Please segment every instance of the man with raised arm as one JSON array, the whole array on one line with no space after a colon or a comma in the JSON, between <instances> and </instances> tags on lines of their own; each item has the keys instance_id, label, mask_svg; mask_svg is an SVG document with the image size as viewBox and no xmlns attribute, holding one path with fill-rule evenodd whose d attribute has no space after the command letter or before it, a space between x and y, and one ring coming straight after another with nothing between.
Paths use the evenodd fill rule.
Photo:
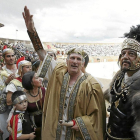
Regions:
<instances>
[{"instance_id":1,"label":"man with raised arm","mask_svg":"<svg viewBox=\"0 0 140 140\"><path fill-rule=\"evenodd\" d=\"M106 125L105 121L106 117L105 108L105 104L102 91L100 86L98 82L90 75L81 71L84 64L84 55L83 51L75 48L69 51L67 56L66 63L57 63L52 57L45 53L40 40L34 27L32 16L26 6L24 9L23 17L24 17L29 36L33 44L34 48L37 52L41 60L43 61L41 66L38 71L39 76L44 77L48 79L48 85L46 94L44 102L43 112L42 129L42 140L73 140L77 139L94 140L103 140L105 132L105 125ZM65 126L64 124L68 124L67 121L70 126ZM67 123L61 124L62 122L66 122Z\"/></svg>"}]
</instances>

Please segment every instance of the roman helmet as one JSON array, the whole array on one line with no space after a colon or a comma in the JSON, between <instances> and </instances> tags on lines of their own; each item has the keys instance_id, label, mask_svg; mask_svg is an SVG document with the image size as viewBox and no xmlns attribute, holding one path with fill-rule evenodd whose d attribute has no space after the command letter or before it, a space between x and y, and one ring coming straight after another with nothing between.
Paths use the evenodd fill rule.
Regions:
<instances>
[{"instance_id":1,"label":"roman helmet","mask_svg":"<svg viewBox=\"0 0 140 140\"><path fill-rule=\"evenodd\" d=\"M127 69L131 71L134 70L138 70L136 69L140 68L140 25L135 26L137 27L133 26L130 28L130 32L129 33L125 33L124 36L125 37L127 38L123 41L123 42L121 46L121 51L125 49L131 49L137 52L137 56L136 60L135 60L131 63L134 63ZM118 62L120 61L121 55L122 54L120 54Z\"/></svg>"}]
</instances>

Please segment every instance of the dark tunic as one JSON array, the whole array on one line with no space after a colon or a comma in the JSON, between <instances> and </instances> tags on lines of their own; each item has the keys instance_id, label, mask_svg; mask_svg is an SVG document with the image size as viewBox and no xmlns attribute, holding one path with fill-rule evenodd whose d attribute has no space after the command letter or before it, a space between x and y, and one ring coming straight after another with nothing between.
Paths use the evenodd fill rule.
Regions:
<instances>
[{"instance_id":1,"label":"dark tunic","mask_svg":"<svg viewBox=\"0 0 140 140\"><path fill-rule=\"evenodd\" d=\"M135 139L137 136L138 138L137 133L139 131L139 127L140 109L139 111L140 106L139 102L140 98L140 78L138 77L132 79L134 80L128 83L124 83L124 74L121 72L119 72L114 79L113 83L112 81L111 91L110 89L111 99L111 106L108 110L110 113L109 122L107 128L107 134L108 140L120 139L120 140L125 138L131 140L131 139Z\"/></svg>"},{"instance_id":2,"label":"dark tunic","mask_svg":"<svg viewBox=\"0 0 140 140\"><path fill-rule=\"evenodd\" d=\"M31 116L32 116L33 122L33 123L36 127L35 135L36 135L35 139L33 140L41 140L41 134L42 120L42 112L41 103L39 99L37 102L31 102L33 103L29 102L28 101L28 105L27 109ZM42 104L43 106L45 94L45 88L43 87L41 88L42 92L42 97L41 95L42 99L41 97Z\"/></svg>"},{"instance_id":3,"label":"dark tunic","mask_svg":"<svg viewBox=\"0 0 140 140\"><path fill-rule=\"evenodd\" d=\"M41 127L42 125L42 110L40 100L36 101L38 102L28 102L28 105L27 110L30 114L32 116L33 114L34 118L35 124L37 127ZM46 89L42 87L41 89L42 91L42 96L41 101L42 99L42 105L44 102L45 90ZM37 114L34 112L39 112Z\"/></svg>"}]
</instances>

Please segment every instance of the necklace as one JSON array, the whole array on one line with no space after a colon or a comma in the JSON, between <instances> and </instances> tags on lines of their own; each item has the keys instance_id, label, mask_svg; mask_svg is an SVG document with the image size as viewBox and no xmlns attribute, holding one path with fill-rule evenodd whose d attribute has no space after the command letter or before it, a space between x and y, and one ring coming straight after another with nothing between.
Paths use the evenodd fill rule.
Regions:
<instances>
[{"instance_id":1,"label":"necklace","mask_svg":"<svg viewBox=\"0 0 140 140\"><path fill-rule=\"evenodd\" d=\"M30 92L30 91L29 89L29 94L33 97L37 97L39 94L39 87L38 89L38 93L36 95L32 95Z\"/></svg>"}]
</instances>

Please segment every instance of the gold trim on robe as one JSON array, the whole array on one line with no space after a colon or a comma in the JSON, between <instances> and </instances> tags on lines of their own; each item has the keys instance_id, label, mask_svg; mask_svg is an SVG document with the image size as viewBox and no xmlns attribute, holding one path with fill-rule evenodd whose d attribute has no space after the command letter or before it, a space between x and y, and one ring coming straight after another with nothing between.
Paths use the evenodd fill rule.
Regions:
<instances>
[{"instance_id":1,"label":"gold trim on robe","mask_svg":"<svg viewBox=\"0 0 140 140\"><path fill-rule=\"evenodd\" d=\"M83 139L87 140L86 136L81 126L82 125L84 125L87 130L89 136L91 140L103 140L106 128L106 114L105 103L103 95L102 90L99 84L91 75L87 74L87 78L82 81L79 85L79 88L77 85L77 90L74 102L72 103L73 105L73 111L72 116L67 119L71 118L76 120L77 124L79 127L80 131L78 131L72 130L70 136L69 134L69 139L72 140L79 139ZM65 99L65 97L61 98L61 94L63 87L63 81L65 76L64 76L67 72L67 68L66 64L58 63L53 72L49 82L48 85L44 101L42 118L42 140L46 140L46 138L50 140L56 140L58 135L57 134L57 128L59 120L60 109L61 107L63 111L64 104L60 105L61 99L63 103ZM82 120L83 120L81 124L77 121L79 116ZM65 88L67 88L69 81L68 79L65 86ZM59 135L61 135L61 131L60 130ZM62 92L66 93L66 90ZM71 96L73 95L72 93Z\"/></svg>"}]
</instances>

